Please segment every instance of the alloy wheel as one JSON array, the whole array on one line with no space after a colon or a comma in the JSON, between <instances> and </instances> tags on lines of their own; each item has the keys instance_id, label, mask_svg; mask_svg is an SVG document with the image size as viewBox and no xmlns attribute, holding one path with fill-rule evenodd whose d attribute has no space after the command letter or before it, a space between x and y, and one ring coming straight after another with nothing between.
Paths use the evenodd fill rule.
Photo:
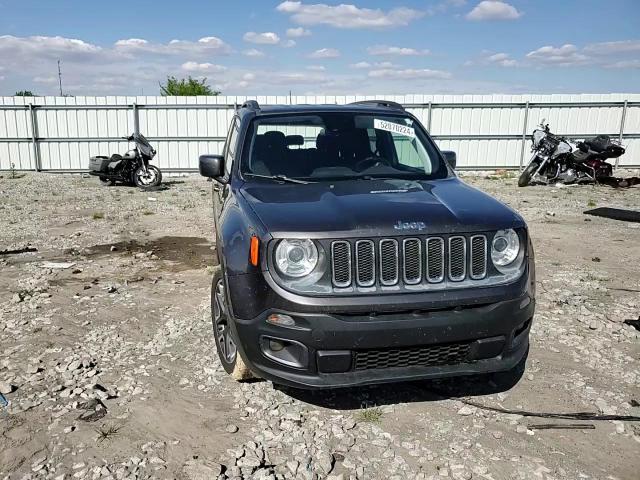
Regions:
<instances>
[{"instance_id":1,"label":"alloy wheel","mask_svg":"<svg viewBox=\"0 0 640 480\"><path fill-rule=\"evenodd\" d=\"M230 363L234 363L237 353L237 348L232 336L228 320L225 296L225 287L221 278L217 283L214 292L214 301L213 310L215 332L220 351L226 362Z\"/></svg>"},{"instance_id":2,"label":"alloy wheel","mask_svg":"<svg viewBox=\"0 0 640 480\"><path fill-rule=\"evenodd\" d=\"M136 175L138 180L138 184L148 186L153 185L156 180L157 176L155 169L147 168L146 174L144 170L140 169L136 170Z\"/></svg>"}]
</instances>

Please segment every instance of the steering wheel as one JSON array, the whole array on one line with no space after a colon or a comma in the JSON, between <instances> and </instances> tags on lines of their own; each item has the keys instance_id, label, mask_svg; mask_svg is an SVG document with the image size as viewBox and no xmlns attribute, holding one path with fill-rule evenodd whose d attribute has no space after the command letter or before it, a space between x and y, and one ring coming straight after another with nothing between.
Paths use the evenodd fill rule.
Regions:
<instances>
[{"instance_id":1,"label":"steering wheel","mask_svg":"<svg viewBox=\"0 0 640 480\"><path fill-rule=\"evenodd\" d=\"M356 171L362 171L375 166L382 165L388 165L388 161L384 158L379 156L369 156L357 162L354 167Z\"/></svg>"}]
</instances>

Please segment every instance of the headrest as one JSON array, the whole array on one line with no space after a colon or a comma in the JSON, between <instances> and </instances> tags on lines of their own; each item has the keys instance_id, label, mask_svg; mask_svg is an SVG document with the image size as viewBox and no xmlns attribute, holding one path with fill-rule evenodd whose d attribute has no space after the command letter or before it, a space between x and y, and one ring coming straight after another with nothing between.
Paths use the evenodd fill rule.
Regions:
<instances>
[{"instance_id":1,"label":"headrest","mask_svg":"<svg viewBox=\"0 0 640 480\"><path fill-rule=\"evenodd\" d=\"M285 137L286 145L289 146L300 146L304 145L304 137L301 135L288 135Z\"/></svg>"},{"instance_id":2,"label":"headrest","mask_svg":"<svg viewBox=\"0 0 640 480\"><path fill-rule=\"evenodd\" d=\"M269 146L273 146L284 147L286 143L285 140L285 136L283 132L277 131L268 131L264 133L264 137L266 141Z\"/></svg>"},{"instance_id":3,"label":"headrest","mask_svg":"<svg viewBox=\"0 0 640 480\"><path fill-rule=\"evenodd\" d=\"M328 131L324 131L317 135L316 146L318 150L326 151L332 149L337 151L338 145L338 139L339 137L337 132Z\"/></svg>"}]
</instances>

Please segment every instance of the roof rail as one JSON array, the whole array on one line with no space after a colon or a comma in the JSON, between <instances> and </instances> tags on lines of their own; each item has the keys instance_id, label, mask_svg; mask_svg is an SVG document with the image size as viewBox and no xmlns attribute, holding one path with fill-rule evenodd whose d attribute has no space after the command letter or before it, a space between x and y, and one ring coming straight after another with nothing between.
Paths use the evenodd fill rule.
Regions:
<instances>
[{"instance_id":1,"label":"roof rail","mask_svg":"<svg viewBox=\"0 0 640 480\"><path fill-rule=\"evenodd\" d=\"M368 105L382 107L390 108L392 109L405 111L404 107L400 104L396 102L385 100L365 100L363 101L358 101L349 103L352 105Z\"/></svg>"},{"instance_id":2,"label":"roof rail","mask_svg":"<svg viewBox=\"0 0 640 480\"><path fill-rule=\"evenodd\" d=\"M241 108L246 108L252 110L260 110L260 106L256 100L247 100L242 104Z\"/></svg>"}]
</instances>

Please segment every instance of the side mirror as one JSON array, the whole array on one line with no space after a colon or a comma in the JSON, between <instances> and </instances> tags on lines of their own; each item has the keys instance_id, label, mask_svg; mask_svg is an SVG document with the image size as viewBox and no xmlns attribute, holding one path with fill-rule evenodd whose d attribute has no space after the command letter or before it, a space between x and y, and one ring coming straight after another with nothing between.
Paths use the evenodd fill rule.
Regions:
<instances>
[{"instance_id":1,"label":"side mirror","mask_svg":"<svg viewBox=\"0 0 640 480\"><path fill-rule=\"evenodd\" d=\"M442 151L443 156L446 161L450 166L451 168L455 170L457 162L457 157L455 152L451 151Z\"/></svg>"},{"instance_id":2,"label":"side mirror","mask_svg":"<svg viewBox=\"0 0 640 480\"><path fill-rule=\"evenodd\" d=\"M219 179L223 175L224 169L224 157L221 155L201 155L199 158L199 171L202 176L215 179Z\"/></svg>"}]
</instances>

